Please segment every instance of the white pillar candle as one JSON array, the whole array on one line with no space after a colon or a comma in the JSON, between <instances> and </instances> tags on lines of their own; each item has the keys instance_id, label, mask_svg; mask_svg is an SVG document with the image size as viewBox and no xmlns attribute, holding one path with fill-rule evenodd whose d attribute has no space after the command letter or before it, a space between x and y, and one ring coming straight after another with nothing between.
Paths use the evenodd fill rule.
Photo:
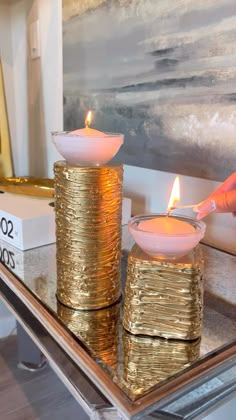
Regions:
<instances>
[{"instance_id":1,"label":"white pillar candle","mask_svg":"<svg viewBox=\"0 0 236 420\"><path fill-rule=\"evenodd\" d=\"M59 153L65 158L68 163L74 166L99 166L107 164L116 154L123 143L125 137L121 134L115 133L106 133L90 128L89 126L91 119L91 111L89 111L85 121L85 127L81 129L77 129L70 132L56 133L52 133L53 140Z\"/></svg>"}]
</instances>

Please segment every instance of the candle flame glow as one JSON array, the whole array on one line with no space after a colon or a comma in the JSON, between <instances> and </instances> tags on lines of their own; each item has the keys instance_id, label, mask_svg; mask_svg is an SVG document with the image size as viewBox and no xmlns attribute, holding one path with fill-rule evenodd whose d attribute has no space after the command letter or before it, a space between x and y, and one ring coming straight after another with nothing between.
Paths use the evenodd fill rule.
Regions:
<instances>
[{"instance_id":1,"label":"candle flame glow","mask_svg":"<svg viewBox=\"0 0 236 420\"><path fill-rule=\"evenodd\" d=\"M180 201L180 186L179 179L178 175L175 179L172 189L168 205L167 212L168 212L172 209L175 204L175 203Z\"/></svg>"},{"instance_id":2,"label":"candle flame glow","mask_svg":"<svg viewBox=\"0 0 236 420\"><path fill-rule=\"evenodd\" d=\"M92 116L92 112L93 111L89 110L86 116L85 120L85 124L86 128L89 127L90 123L91 125Z\"/></svg>"}]
</instances>

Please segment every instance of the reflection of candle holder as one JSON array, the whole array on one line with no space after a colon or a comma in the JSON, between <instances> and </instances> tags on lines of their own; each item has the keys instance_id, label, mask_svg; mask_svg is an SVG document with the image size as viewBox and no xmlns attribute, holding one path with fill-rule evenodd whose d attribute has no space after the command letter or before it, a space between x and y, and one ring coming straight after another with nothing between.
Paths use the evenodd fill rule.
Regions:
<instances>
[{"instance_id":1,"label":"reflection of candle holder","mask_svg":"<svg viewBox=\"0 0 236 420\"><path fill-rule=\"evenodd\" d=\"M169 340L140 336L134 336L124 330L123 337L123 376L127 387L131 395L131 398L135 398L149 390L151 387L181 371L199 358L200 350L200 339L190 342L174 340Z\"/></svg>"},{"instance_id":2,"label":"reflection of candle holder","mask_svg":"<svg viewBox=\"0 0 236 420\"><path fill-rule=\"evenodd\" d=\"M200 247L197 247L186 256L177 260L165 260L153 258L146 254L135 244L128 257L127 276L125 293L124 314L123 322L124 328L134 334L144 334L168 338L185 339L192 340L198 338L201 334L203 297L202 277L203 275L203 262Z\"/></svg>"},{"instance_id":3,"label":"reflection of candle holder","mask_svg":"<svg viewBox=\"0 0 236 420\"><path fill-rule=\"evenodd\" d=\"M51 134L55 145L58 151L71 165L90 166L97 166L104 165L112 159L118 151L123 143L124 139L124 135L117 133L103 133L91 135L86 135L86 128L83 134L76 134L68 132L55 132Z\"/></svg>"},{"instance_id":4,"label":"reflection of candle holder","mask_svg":"<svg viewBox=\"0 0 236 420\"><path fill-rule=\"evenodd\" d=\"M118 357L118 340L119 324L120 302L107 308L98 310L85 311L73 310L63 305L58 302L57 310L58 312L58 316L67 327L78 337L82 340L91 353L93 357L98 358L108 366L114 369L117 367Z\"/></svg>"},{"instance_id":5,"label":"reflection of candle holder","mask_svg":"<svg viewBox=\"0 0 236 420\"><path fill-rule=\"evenodd\" d=\"M97 309L111 305L119 299L121 293L120 276L121 244L121 222L123 166L119 165L95 167L81 167L71 166L64 161L54 163L55 183L55 197L57 256L57 297L64 304L75 309Z\"/></svg>"},{"instance_id":6,"label":"reflection of candle holder","mask_svg":"<svg viewBox=\"0 0 236 420\"><path fill-rule=\"evenodd\" d=\"M200 241L203 237L205 232L205 224L201 221L185 216L175 216L164 214L149 214L145 215L141 215L131 218L129 222L129 230L135 241L144 252L154 257L168 259L180 258L181 257L188 254L193 248L197 246ZM189 223L194 228L192 232L182 233L161 233L146 231L140 228L140 224L145 221L159 218L163 218L167 222L174 222L175 220L183 222L188 226Z\"/></svg>"}]
</instances>

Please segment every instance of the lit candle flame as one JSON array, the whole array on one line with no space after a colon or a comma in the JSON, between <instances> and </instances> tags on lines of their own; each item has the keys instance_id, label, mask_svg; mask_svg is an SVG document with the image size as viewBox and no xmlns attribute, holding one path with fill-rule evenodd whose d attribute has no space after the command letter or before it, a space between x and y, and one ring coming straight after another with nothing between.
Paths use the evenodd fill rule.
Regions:
<instances>
[{"instance_id":1,"label":"lit candle flame","mask_svg":"<svg viewBox=\"0 0 236 420\"><path fill-rule=\"evenodd\" d=\"M89 110L86 116L85 121L85 127L88 128L91 123L92 117L92 112L93 111Z\"/></svg>"},{"instance_id":2,"label":"lit candle flame","mask_svg":"<svg viewBox=\"0 0 236 420\"><path fill-rule=\"evenodd\" d=\"M178 175L175 179L172 189L171 193L167 210L168 213L172 210L175 204L175 203L180 201L180 186L179 179Z\"/></svg>"}]
</instances>

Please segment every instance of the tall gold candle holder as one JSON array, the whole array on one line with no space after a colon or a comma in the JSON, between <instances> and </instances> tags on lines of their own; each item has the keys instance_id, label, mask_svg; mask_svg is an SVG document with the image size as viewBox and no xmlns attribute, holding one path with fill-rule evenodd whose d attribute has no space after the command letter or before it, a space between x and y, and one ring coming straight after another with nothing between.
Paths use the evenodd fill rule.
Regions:
<instances>
[{"instance_id":1,"label":"tall gold candle holder","mask_svg":"<svg viewBox=\"0 0 236 420\"><path fill-rule=\"evenodd\" d=\"M57 245L57 296L60 302L74 309L96 309L106 307L117 301L121 295L120 276L121 242L122 183L123 175L123 165L83 167L72 166L63 161L54 163L55 185L56 237Z\"/></svg>"},{"instance_id":2,"label":"tall gold candle holder","mask_svg":"<svg viewBox=\"0 0 236 420\"><path fill-rule=\"evenodd\" d=\"M193 249L188 255L177 260L172 260L166 261L162 259L154 258L146 254L135 244L128 257L127 276L125 294L124 313L123 324L124 328L134 334L140 334L170 338L188 340L193 340L200 337L202 324L203 294L203 261L201 251L199 246Z\"/></svg>"},{"instance_id":3,"label":"tall gold candle holder","mask_svg":"<svg viewBox=\"0 0 236 420\"><path fill-rule=\"evenodd\" d=\"M156 338L144 336L136 336L124 331L123 336L123 377L131 398L134 399L148 391L151 387L168 378L176 374L187 367L199 358L200 350L200 338L191 342L178 340L168 340L161 338Z\"/></svg>"},{"instance_id":4,"label":"tall gold candle holder","mask_svg":"<svg viewBox=\"0 0 236 420\"><path fill-rule=\"evenodd\" d=\"M107 308L96 310L85 311L71 309L57 302L57 308L58 316L67 327L78 337L82 340L94 358L98 358L109 367L115 369L117 368L118 358L118 347L119 325L120 302L119 302Z\"/></svg>"}]
</instances>

